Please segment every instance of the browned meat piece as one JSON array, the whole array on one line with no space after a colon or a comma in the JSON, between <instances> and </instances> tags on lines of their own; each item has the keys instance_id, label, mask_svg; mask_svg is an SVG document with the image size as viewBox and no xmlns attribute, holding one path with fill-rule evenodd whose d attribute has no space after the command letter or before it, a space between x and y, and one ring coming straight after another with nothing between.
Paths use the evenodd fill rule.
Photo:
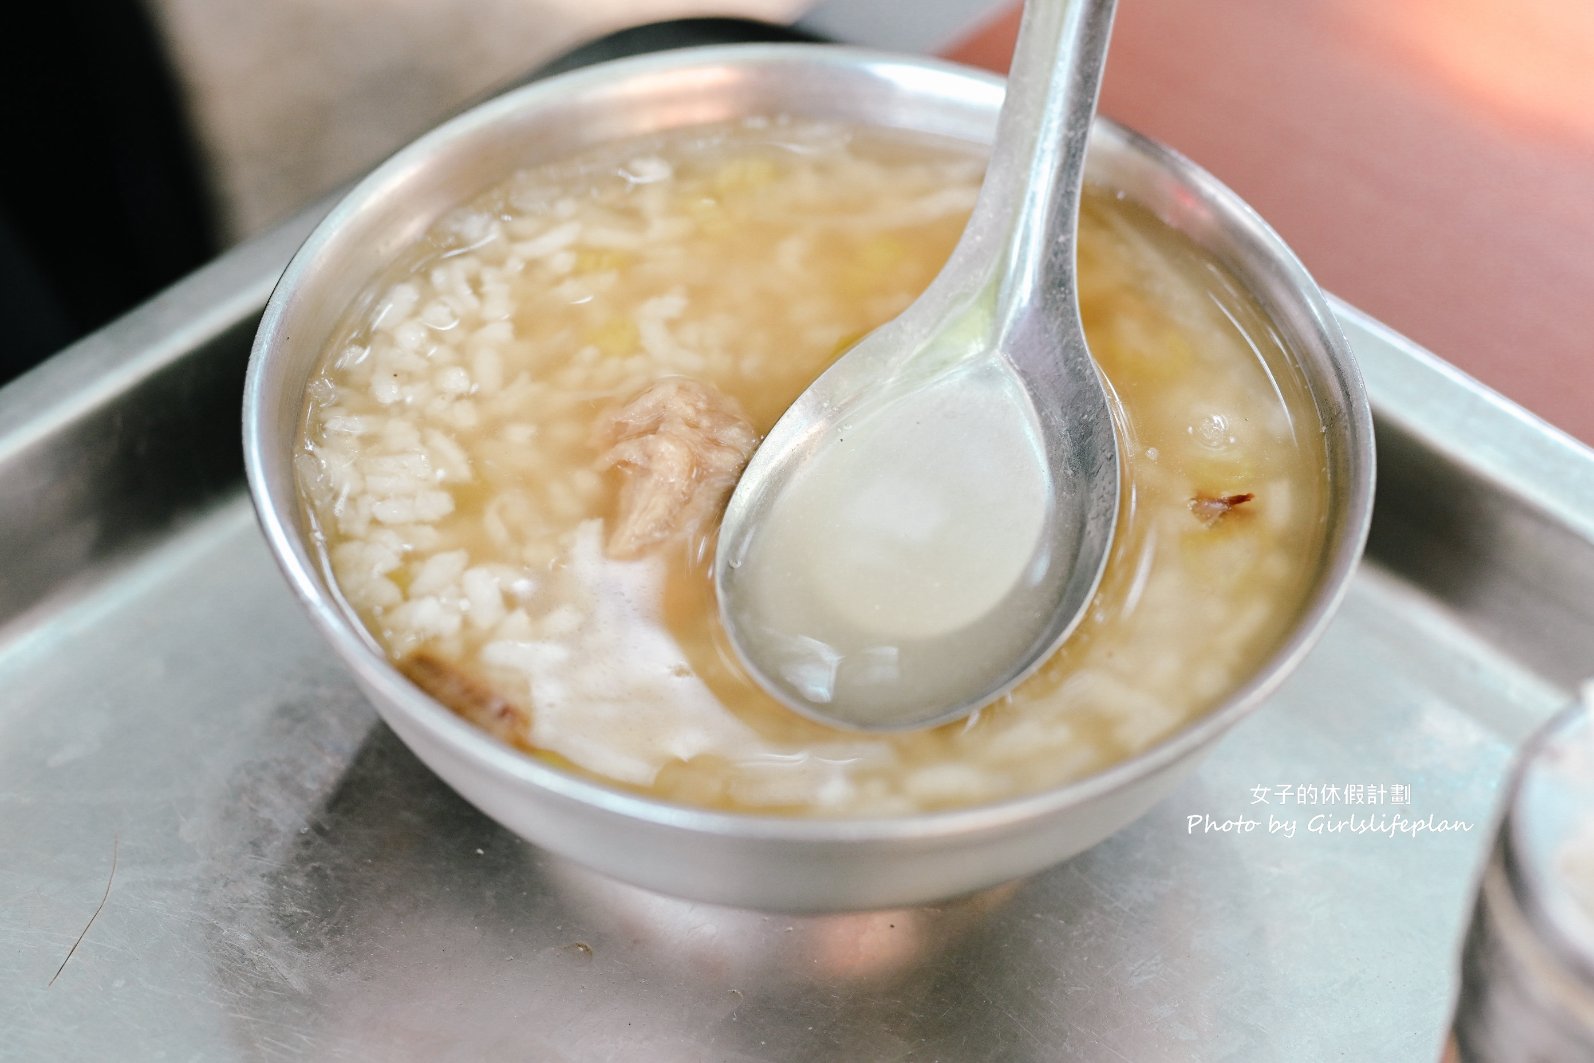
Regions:
<instances>
[{"instance_id":1,"label":"browned meat piece","mask_svg":"<svg viewBox=\"0 0 1594 1063\"><path fill-rule=\"evenodd\" d=\"M524 741L529 728L530 719L526 712L502 697L478 680L426 650L418 650L399 663L399 667L405 676L437 701L463 718L509 744L518 744Z\"/></svg>"},{"instance_id":2,"label":"browned meat piece","mask_svg":"<svg viewBox=\"0 0 1594 1063\"><path fill-rule=\"evenodd\" d=\"M1196 495L1189 503L1189 507L1196 517L1209 527L1215 524L1239 506L1254 499L1253 493L1245 493L1222 496L1210 496L1203 494Z\"/></svg>"},{"instance_id":3,"label":"browned meat piece","mask_svg":"<svg viewBox=\"0 0 1594 1063\"><path fill-rule=\"evenodd\" d=\"M610 447L601 459L604 467L618 467L624 476L617 517L607 548L611 557L631 559L659 545L694 532L720 513L759 438L734 401L709 385L681 377L659 380L602 419L599 425L600 439Z\"/></svg>"}]
</instances>

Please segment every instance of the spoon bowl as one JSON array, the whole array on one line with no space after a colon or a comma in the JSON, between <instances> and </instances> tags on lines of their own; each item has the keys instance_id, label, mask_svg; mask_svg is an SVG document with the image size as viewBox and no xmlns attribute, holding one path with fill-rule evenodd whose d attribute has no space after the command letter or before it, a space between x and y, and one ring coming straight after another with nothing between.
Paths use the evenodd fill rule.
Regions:
<instances>
[{"instance_id":1,"label":"spoon bowl","mask_svg":"<svg viewBox=\"0 0 1594 1063\"><path fill-rule=\"evenodd\" d=\"M726 510L714 567L720 608L732 644L753 676L788 707L823 723L857 729L906 731L959 719L1002 695L1040 666L1076 626L1095 591L1108 557L1119 506L1119 451L1106 390L1086 344L1078 308L1075 241L1084 162L1114 8L1113 0L1031 0L1025 11L992 161L965 234L938 278L911 307L855 345L795 402L755 452Z\"/></svg>"}]
</instances>

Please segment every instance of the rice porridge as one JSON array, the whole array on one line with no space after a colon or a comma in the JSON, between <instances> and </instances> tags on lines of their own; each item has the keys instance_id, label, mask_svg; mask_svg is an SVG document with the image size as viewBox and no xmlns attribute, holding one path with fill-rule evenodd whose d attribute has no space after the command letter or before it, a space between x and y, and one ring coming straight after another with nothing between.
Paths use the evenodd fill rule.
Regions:
<instances>
[{"instance_id":1,"label":"rice porridge","mask_svg":"<svg viewBox=\"0 0 1594 1063\"><path fill-rule=\"evenodd\" d=\"M711 566L718 513L755 443L810 381L857 338L905 308L945 262L975 200L984 157L953 144L803 121L768 120L686 131L520 173L444 218L350 317L312 382L296 471L307 514L339 592L400 669L443 704L531 755L610 784L688 805L793 815L893 815L996 801L1085 776L1146 748L1212 707L1259 667L1297 615L1317 575L1326 504L1324 433L1299 372L1249 298L1224 270L1145 213L1102 190L1088 190L1080 219L1080 299L1088 340L1110 384L1126 465L1124 501L1110 565L1085 621L1037 675L971 719L926 732L878 735L829 730L785 710L742 673L718 623Z\"/></svg>"}]
</instances>

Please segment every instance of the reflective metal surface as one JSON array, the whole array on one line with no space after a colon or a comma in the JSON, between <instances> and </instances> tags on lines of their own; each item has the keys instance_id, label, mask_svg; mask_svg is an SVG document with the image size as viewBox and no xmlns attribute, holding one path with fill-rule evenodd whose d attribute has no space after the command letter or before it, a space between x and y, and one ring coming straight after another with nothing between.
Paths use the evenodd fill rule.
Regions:
<instances>
[{"instance_id":1,"label":"reflective metal surface","mask_svg":"<svg viewBox=\"0 0 1594 1063\"><path fill-rule=\"evenodd\" d=\"M939 909L792 919L684 903L616 885L558 863L473 810L414 759L375 715L282 586L238 485L211 501L202 490L170 534L89 557L18 619L12 598L0 654L0 1058L13 1059L766 1060L1275 1060L1432 1058L1447 1018L1457 946L1509 749L1565 699L1594 639L1594 457L1353 313L1342 314L1372 386L1386 460L1371 555L1332 630L1265 710L1235 730L1186 784L1134 826L1062 866L1002 893ZM235 259L77 349L27 388L0 390L7 479L75 465L77 389L105 350L140 352L193 385L159 408L107 397L106 415L154 425L232 408L238 396L207 363L240 360L258 300L290 241L251 264ZM1471 830L1407 836L1308 833L1311 815L1355 809L1280 803L1276 786L1409 785L1409 815L1467 822ZM154 522L162 498L128 490L126 465L109 465L90 482L116 502L99 515L106 527ZM157 352L140 337L184 335L202 308L233 308L232 342ZM46 536L7 536L8 571L26 571L51 556ZM1204 815L1262 823L1246 834L1188 827ZM1268 832L1268 813L1298 821L1294 837ZM184 497L183 468L165 469L173 497Z\"/></svg>"},{"instance_id":2,"label":"reflective metal surface","mask_svg":"<svg viewBox=\"0 0 1594 1063\"><path fill-rule=\"evenodd\" d=\"M1264 710L1235 729L1188 780L1140 822L1064 865L1005 891L934 909L794 919L685 903L616 885L557 862L476 812L424 768L380 722L280 581L243 498L234 426L243 357L265 296L306 225L229 257L0 394L0 1060L635 1060L1276 1061L1433 1059L1446 1024L1461 933L1510 750L1567 698L1594 645L1594 456L1347 307L1337 307L1372 391L1380 444L1380 489L1369 556L1331 630ZM1470 826L1416 836L1310 832L1312 816L1375 812L1321 799L1351 786L1408 786L1406 814ZM1314 787L1315 805L1280 797Z\"/></svg>"}]
</instances>

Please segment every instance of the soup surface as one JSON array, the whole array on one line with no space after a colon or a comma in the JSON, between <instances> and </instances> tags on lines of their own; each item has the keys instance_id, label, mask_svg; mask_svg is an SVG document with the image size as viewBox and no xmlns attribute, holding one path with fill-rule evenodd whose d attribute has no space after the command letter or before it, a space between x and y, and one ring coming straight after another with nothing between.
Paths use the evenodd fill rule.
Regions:
<instances>
[{"instance_id":1,"label":"soup surface","mask_svg":"<svg viewBox=\"0 0 1594 1063\"><path fill-rule=\"evenodd\" d=\"M1099 190L1087 194L1080 225L1081 305L1090 346L1112 387L1127 466L1123 509L1108 572L1082 626L1036 676L972 719L926 732L870 735L830 730L786 711L744 676L719 627L710 572L718 512L748 453L800 391L856 338L903 309L944 263L974 202L984 158L958 146L802 121L767 120L695 130L520 173L449 215L353 313L311 385L297 476L328 566L345 599L402 670L441 702L529 754L616 785L687 805L800 815L893 815L996 801L1088 775L1147 747L1215 705L1260 665L1295 618L1317 573L1325 503L1323 431L1297 371L1248 297L1222 269L1139 209Z\"/></svg>"}]
</instances>

